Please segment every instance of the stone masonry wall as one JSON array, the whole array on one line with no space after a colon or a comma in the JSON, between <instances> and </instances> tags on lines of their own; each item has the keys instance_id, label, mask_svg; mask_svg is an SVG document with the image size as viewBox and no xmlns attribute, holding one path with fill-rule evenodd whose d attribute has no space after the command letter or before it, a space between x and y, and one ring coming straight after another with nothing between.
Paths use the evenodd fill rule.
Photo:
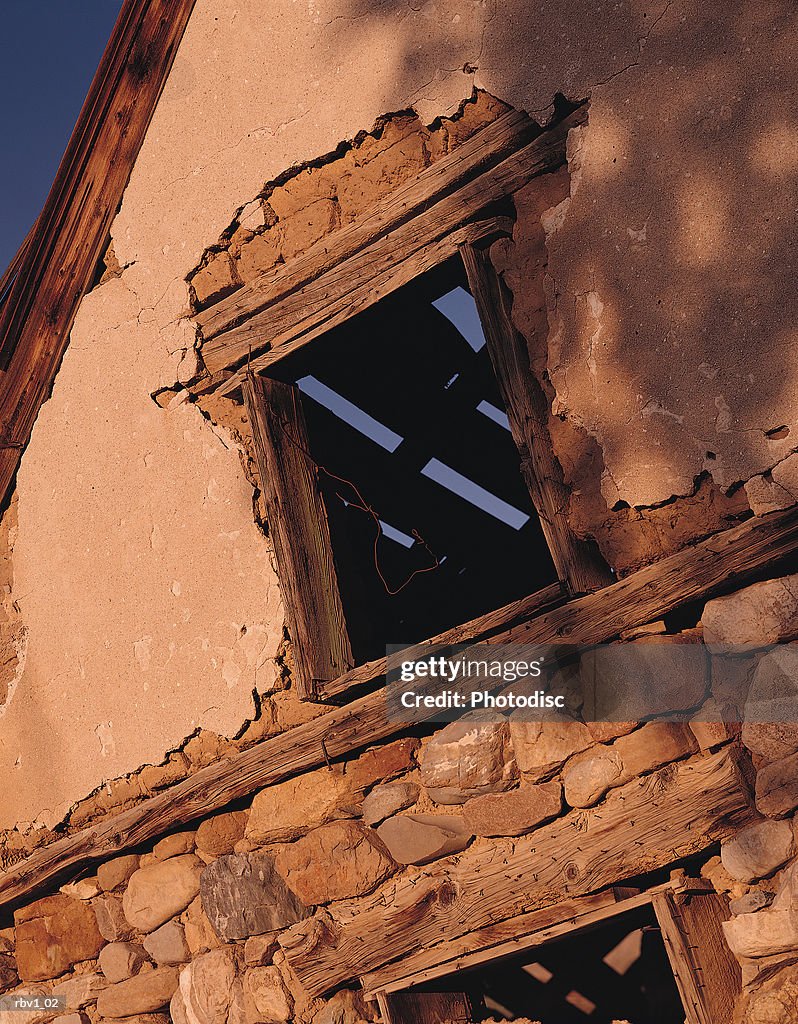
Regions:
<instances>
[{"instance_id":1,"label":"stone masonry wall","mask_svg":"<svg viewBox=\"0 0 798 1024\"><path fill-rule=\"evenodd\" d=\"M372 905L381 892L389 903L393 883L401 874L423 876L426 865L444 866L468 847L498 845L533 832L571 810L598 806L630 780L731 744L755 785L756 816L704 863L700 873L731 900L725 937L743 966L745 990L739 1013L744 1024L794 1023L798 972L798 723L746 723L740 731L725 683L729 666L723 665L723 677L696 680L692 719L682 723L558 723L450 724L421 737L403 736L330 767L308 772L262 790L250 800L136 852L118 856L16 912L13 925L0 932L0 989L62 994L68 999L68 1024L129 1019L144 1024L190 1024L360 1024L377 1016L353 988L325 1000L310 999L287 966L277 940L280 933L319 907L350 918L360 899ZM707 603L697 626L670 636L661 622L642 630L637 642L736 644L735 669L751 675L747 698L752 707L795 677L796 660L788 644L755 662L756 647L798 639L798 575L765 581ZM17 1024L31 1024L48 1016L13 1017Z\"/></svg>"}]
</instances>

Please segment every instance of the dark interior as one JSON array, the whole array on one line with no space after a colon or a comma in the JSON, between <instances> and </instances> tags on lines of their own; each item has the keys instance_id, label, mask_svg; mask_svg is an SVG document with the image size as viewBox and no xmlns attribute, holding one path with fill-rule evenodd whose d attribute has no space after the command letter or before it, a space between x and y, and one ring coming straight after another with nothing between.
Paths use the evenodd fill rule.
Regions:
<instances>
[{"instance_id":1,"label":"dark interior","mask_svg":"<svg viewBox=\"0 0 798 1024\"><path fill-rule=\"evenodd\" d=\"M358 660L383 654L386 643L403 644L427 638L545 586L557 576L519 467L519 459L461 262L456 257L278 364L273 376L299 386L313 459L325 469L319 474L330 521L333 548L351 638Z\"/></svg>"},{"instance_id":2,"label":"dark interior","mask_svg":"<svg viewBox=\"0 0 798 1024\"><path fill-rule=\"evenodd\" d=\"M529 951L433 982L414 991L467 991L475 1008L475 1020L524 1018L543 1024L612 1024L615 1020L632 1024L683 1024L685 1014L653 909L649 906L625 913L588 929Z\"/></svg>"}]
</instances>

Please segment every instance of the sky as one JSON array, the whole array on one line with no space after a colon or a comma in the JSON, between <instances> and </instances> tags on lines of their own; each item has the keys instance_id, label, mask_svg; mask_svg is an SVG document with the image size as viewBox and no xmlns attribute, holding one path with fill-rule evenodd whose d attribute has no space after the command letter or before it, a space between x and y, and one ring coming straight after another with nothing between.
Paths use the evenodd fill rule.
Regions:
<instances>
[{"instance_id":1,"label":"sky","mask_svg":"<svg viewBox=\"0 0 798 1024\"><path fill-rule=\"evenodd\" d=\"M121 6L122 0L0 0L0 138L3 144L0 159L0 274L4 271L43 206L77 117Z\"/></svg>"}]
</instances>

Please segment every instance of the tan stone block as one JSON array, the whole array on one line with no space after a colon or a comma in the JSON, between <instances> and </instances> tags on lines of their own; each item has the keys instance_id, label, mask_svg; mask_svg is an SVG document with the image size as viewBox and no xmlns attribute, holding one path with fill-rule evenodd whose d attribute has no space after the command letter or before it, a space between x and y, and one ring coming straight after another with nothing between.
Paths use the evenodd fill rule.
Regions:
<instances>
[{"instance_id":1,"label":"tan stone block","mask_svg":"<svg viewBox=\"0 0 798 1024\"><path fill-rule=\"evenodd\" d=\"M772 818L782 818L793 813L798 807L798 753L761 768L757 773L755 787L757 809L763 814Z\"/></svg>"},{"instance_id":2,"label":"tan stone block","mask_svg":"<svg viewBox=\"0 0 798 1024\"><path fill-rule=\"evenodd\" d=\"M199 893L200 875L205 865L197 858L191 854L177 856L164 861L157 861L137 870L130 878L123 899L123 909L128 922L139 931L149 932L184 910Z\"/></svg>"},{"instance_id":3,"label":"tan stone block","mask_svg":"<svg viewBox=\"0 0 798 1024\"><path fill-rule=\"evenodd\" d=\"M127 939L132 935L133 929L125 916L121 897L113 896L109 894L91 901L91 905L96 917L97 925L100 933L106 941L113 942Z\"/></svg>"},{"instance_id":4,"label":"tan stone block","mask_svg":"<svg viewBox=\"0 0 798 1024\"><path fill-rule=\"evenodd\" d=\"M559 719L550 718L542 722L529 722L511 721L509 728L519 770L534 781L539 781L552 773L570 757L592 745L594 741L590 732L584 724L571 718L563 717Z\"/></svg>"},{"instance_id":5,"label":"tan stone block","mask_svg":"<svg viewBox=\"0 0 798 1024\"><path fill-rule=\"evenodd\" d=\"M159 965L173 965L185 963L191 958L191 952L186 941L184 928L177 920L170 920L149 934L143 941L144 948L151 958Z\"/></svg>"},{"instance_id":6,"label":"tan stone block","mask_svg":"<svg viewBox=\"0 0 798 1024\"><path fill-rule=\"evenodd\" d=\"M121 1018L135 1015L152 1013L168 1005L178 985L178 971L172 967L161 967L148 971L143 971L134 977L108 987L99 994L97 1002L97 1011L103 1018Z\"/></svg>"},{"instance_id":7,"label":"tan stone block","mask_svg":"<svg viewBox=\"0 0 798 1024\"><path fill-rule=\"evenodd\" d=\"M721 859L723 866L732 877L743 882L751 882L771 874L791 857L796 852L791 823L784 821L773 821L768 820L758 822L744 829L721 845Z\"/></svg>"},{"instance_id":8,"label":"tan stone block","mask_svg":"<svg viewBox=\"0 0 798 1024\"><path fill-rule=\"evenodd\" d=\"M763 646L793 639L798 637L798 574L756 583L728 596L708 601L702 614L705 642L711 645L738 645Z\"/></svg>"},{"instance_id":9,"label":"tan stone block","mask_svg":"<svg viewBox=\"0 0 798 1024\"><path fill-rule=\"evenodd\" d=\"M487 793L503 791L511 787L518 777L518 772L509 738L509 730L506 723L479 723L464 719L450 724L434 734L421 749L419 756L421 780L433 801L443 804L456 804Z\"/></svg>"},{"instance_id":10,"label":"tan stone block","mask_svg":"<svg viewBox=\"0 0 798 1024\"><path fill-rule=\"evenodd\" d=\"M285 984L279 969L274 966L249 968L244 975L243 980L244 995L252 1001L257 1013L257 1020L265 1024L283 1024L291 1018L294 1006L293 999Z\"/></svg>"},{"instance_id":11,"label":"tan stone block","mask_svg":"<svg viewBox=\"0 0 798 1024\"><path fill-rule=\"evenodd\" d=\"M651 722L627 736L619 738L613 746L613 750L620 758L623 766L622 781L628 781L637 776L654 770L696 751L698 747L696 740L688 725L681 723Z\"/></svg>"},{"instance_id":12,"label":"tan stone block","mask_svg":"<svg viewBox=\"0 0 798 1024\"><path fill-rule=\"evenodd\" d=\"M297 776L263 790L255 796L246 828L246 839L260 844L292 841L309 830L336 819L354 817L357 801L353 795L347 778L338 772L324 768Z\"/></svg>"},{"instance_id":13,"label":"tan stone block","mask_svg":"<svg viewBox=\"0 0 798 1024\"><path fill-rule=\"evenodd\" d=\"M15 912L16 940L15 953L19 977L24 981L42 980L56 977L64 972L75 963L96 957L103 944L103 939L98 929L96 917L90 905L59 893L37 901Z\"/></svg>"},{"instance_id":14,"label":"tan stone block","mask_svg":"<svg viewBox=\"0 0 798 1024\"><path fill-rule=\"evenodd\" d=\"M100 951L99 960L100 969L109 983L116 983L129 978L137 974L141 966L146 961L147 956L144 950L140 945L130 942L111 942Z\"/></svg>"},{"instance_id":15,"label":"tan stone block","mask_svg":"<svg viewBox=\"0 0 798 1024\"><path fill-rule=\"evenodd\" d=\"M207 265L195 274L191 281L199 306L209 305L220 300L235 291L241 285L236 270L236 264L227 251L213 255Z\"/></svg>"},{"instance_id":16,"label":"tan stone block","mask_svg":"<svg viewBox=\"0 0 798 1024\"><path fill-rule=\"evenodd\" d=\"M638 728L639 722L611 722L584 722L594 741L598 743L607 743L621 736L626 735Z\"/></svg>"},{"instance_id":17,"label":"tan stone block","mask_svg":"<svg viewBox=\"0 0 798 1024\"><path fill-rule=\"evenodd\" d=\"M562 776L566 801L571 807L583 808L591 806L604 796L609 788L621 784L623 773L623 767L620 756L612 747L601 746L588 749L576 755L567 762L562 770Z\"/></svg>"},{"instance_id":18,"label":"tan stone block","mask_svg":"<svg viewBox=\"0 0 798 1024\"><path fill-rule=\"evenodd\" d=\"M181 916L186 942L193 957L219 947L223 941L218 937L202 907L201 900L198 896Z\"/></svg>"},{"instance_id":19,"label":"tan stone block","mask_svg":"<svg viewBox=\"0 0 798 1024\"><path fill-rule=\"evenodd\" d=\"M257 235L241 247L236 263L236 272L238 277L243 283L247 283L274 267L282 259L282 235L276 226Z\"/></svg>"},{"instance_id":20,"label":"tan stone block","mask_svg":"<svg viewBox=\"0 0 798 1024\"><path fill-rule=\"evenodd\" d=\"M393 859L400 864L423 864L464 850L473 836L462 815L433 815L412 814L393 816L378 827L377 833Z\"/></svg>"},{"instance_id":21,"label":"tan stone block","mask_svg":"<svg viewBox=\"0 0 798 1024\"><path fill-rule=\"evenodd\" d=\"M236 966L233 948L228 947L213 950L199 957L181 971L179 982L183 1008L187 1024L226 1024L236 981Z\"/></svg>"},{"instance_id":22,"label":"tan stone block","mask_svg":"<svg viewBox=\"0 0 798 1024\"><path fill-rule=\"evenodd\" d=\"M798 911L790 910L783 911L768 909L749 914L740 915L722 923L727 943L736 956L756 958L784 952L798 948Z\"/></svg>"},{"instance_id":23,"label":"tan stone block","mask_svg":"<svg viewBox=\"0 0 798 1024\"><path fill-rule=\"evenodd\" d=\"M296 842L285 846L275 857L275 866L290 888L307 907L363 895L370 892L396 870L396 866L373 831L356 822L337 822L317 828Z\"/></svg>"},{"instance_id":24,"label":"tan stone block","mask_svg":"<svg viewBox=\"0 0 798 1024\"><path fill-rule=\"evenodd\" d=\"M132 854L118 857L99 865L97 872L98 882L102 890L108 892L116 889L124 884L139 866L139 855Z\"/></svg>"},{"instance_id":25,"label":"tan stone block","mask_svg":"<svg viewBox=\"0 0 798 1024\"><path fill-rule=\"evenodd\" d=\"M518 836L531 831L543 823L559 815L562 809L562 785L556 780L538 785L528 786L502 793L491 793L468 800L463 807L463 815L466 826L477 836Z\"/></svg>"},{"instance_id":26,"label":"tan stone block","mask_svg":"<svg viewBox=\"0 0 798 1024\"><path fill-rule=\"evenodd\" d=\"M222 813L207 819L200 824L196 834L196 844L199 852L219 856L233 852L234 846L244 835L249 815L247 810Z\"/></svg>"},{"instance_id":27,"label":"tan stone block","mask_svg":"<svg viewBox=\"0 0 798 1024\"><path fill-rule=\"evenodd\" d=\"M280 946L277 939L278 931L266 934L248 937L244 945L244 960L247 966L264 966L271 963L273 955Z\"/></svg>"},{"instance_id":28,"label":"tan stone block","mask_svg":"<svg viewBox=\"0 0 798 1024\"><path fill-rule=\"evenodd\" d=\"M185 831L167 836L156 843L152 851L156 860L163 861L193 851L195 843L195 831Z\"/></svg>"}]
</instances>

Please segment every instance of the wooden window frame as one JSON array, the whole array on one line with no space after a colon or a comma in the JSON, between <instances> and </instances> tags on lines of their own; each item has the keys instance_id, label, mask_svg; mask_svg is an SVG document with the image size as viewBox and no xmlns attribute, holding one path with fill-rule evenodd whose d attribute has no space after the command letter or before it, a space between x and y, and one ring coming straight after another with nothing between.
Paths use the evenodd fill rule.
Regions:
<instances>
[{"instance_id":1,"label":"wooden window frame","mask_svg":"<svg viewBox=\"0 0 798 1024\"><path fill-rule=\"evenodd\" d=\"M472 1021L473 996L467 991L453 991L448 985L445 992L418 990L418 986L454 978L457 973L527 951L531 952L557 939L576 934L646 905L654 910L685 1013L685 1024L730 1024L742 985L741 968L724 940L721 923L729 918L728 899L717 894L706 880L678 876L673 881L643 891L617 886L592 895L576 898L478 930L429 949L421 949L398 963L360 977L366 998L377 1001L385 1024L439 1024L446 1020Z\"/></svg>"},{"instance_id":2,"label":"wooden window frame","mask_svg":"<svg viewBox=\"0 0 798 1024\"><path fill-rule=\"evenodd\" d=\"M460 148L402 186L354 224L343 228L282 268L265 275L197 316L203 338L202 355L210 375L194 391L218 390L223 395L242 390L253 429L254 446L285 602L288 628L294 642L295 682L301 699L340 700L353 686L356 669L338 584L330 532L298 398L290 398L290 386L258 376L262 371L453 256L460 255L483 327L489 353L521 461L521 469L557 572L557 594L547 588L424 642L481 640L517 621L519 608L540 607L555 599L592 592L614 581L594 542L577 537L567 521L568 494L548 431L548 399L532 371L527 343L512 323L510 295L490 260L488 246L498 238L512 234L513 219L484 215L491 203L508 199L535 177L564 165L568 130L585 122L584 106L542 133L525 115L512 110L478 132Z\"/></svg>"}]
</instances>

